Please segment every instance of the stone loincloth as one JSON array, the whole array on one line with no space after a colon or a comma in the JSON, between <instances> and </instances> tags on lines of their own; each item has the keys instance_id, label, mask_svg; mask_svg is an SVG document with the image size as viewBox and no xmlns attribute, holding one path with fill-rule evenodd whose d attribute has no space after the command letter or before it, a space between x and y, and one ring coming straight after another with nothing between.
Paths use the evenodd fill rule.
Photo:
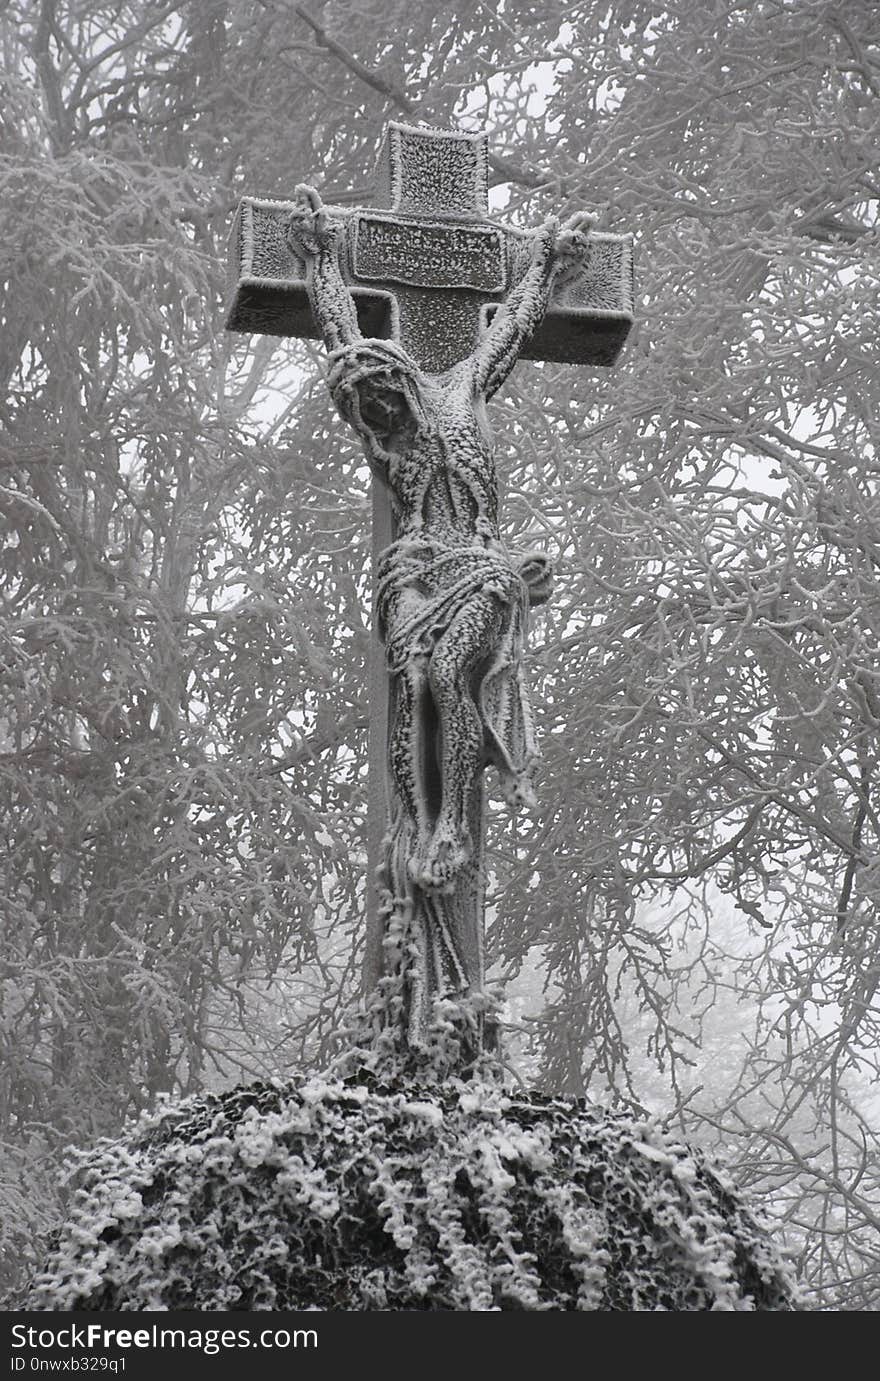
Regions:
<instances>
[{"instance_id":1,"label":"stone loincloth","mask_svg":"<svg viewBox=\"0 0 880 1381\"><path fill-rule=\"evenodd\" d=\"M440 637L477 594L490 593L498 600L502 624L494 647L485 650L486 663L476 701L486 735L490 759L498 768L506 796L513 801L530 798L530 768L537 755L532 713L522 665L525 645L529 587L500 541L455 548L435 539L406 536L395 542L381 555L378 568L377 612L385 643L387 665L391 676L399 675L415 657L429 658ZM394 599L408 590L419 591L421 606L401 617L394 618Z\"/></svg>"}]
</instances>

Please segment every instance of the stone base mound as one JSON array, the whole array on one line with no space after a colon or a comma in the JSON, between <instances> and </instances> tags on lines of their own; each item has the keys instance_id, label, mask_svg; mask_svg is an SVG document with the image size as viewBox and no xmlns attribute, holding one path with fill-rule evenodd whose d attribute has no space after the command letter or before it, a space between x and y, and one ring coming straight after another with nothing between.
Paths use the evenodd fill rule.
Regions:
<instances>
[{"instance_id":1,"label":"stone base mound","mask_svg":"<svg viewBox=\"0 0 880 1381\"><path fill-rule=\"evenodd\" d=\"M506 1091L495 1084L455 1080L432 1085L401 1077L383 1082L365 1075L358 1081L315 1077L287 1084L261 1084L171 1104L119 1140L105 1141L80 1159L69 1216L24 1307L44 1311L416 1311L582 1310L587 1311L792 1310L798 1307L790 1272L729 1181L648 1119L610 1113L588 1104Z\"/></svg>"}]
</instances>

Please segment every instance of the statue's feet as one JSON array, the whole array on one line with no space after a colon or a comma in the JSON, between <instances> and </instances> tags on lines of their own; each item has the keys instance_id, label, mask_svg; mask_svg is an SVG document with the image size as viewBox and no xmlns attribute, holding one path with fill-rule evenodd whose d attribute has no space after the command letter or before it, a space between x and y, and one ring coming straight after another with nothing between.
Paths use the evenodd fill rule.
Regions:
<instances>
[{"instance_id":1,"label":"statue's feet","mask_svg":"<svg viewBox=\"0 0 880 1381\"><path fill-rule=\"evenodd\" d=\"M423 855L410 863L410 874L414 882L425 890L446 893L453 892L460 871L470 859L473 851L470 836L439 821Z\"/></svg>"}]
</instances>

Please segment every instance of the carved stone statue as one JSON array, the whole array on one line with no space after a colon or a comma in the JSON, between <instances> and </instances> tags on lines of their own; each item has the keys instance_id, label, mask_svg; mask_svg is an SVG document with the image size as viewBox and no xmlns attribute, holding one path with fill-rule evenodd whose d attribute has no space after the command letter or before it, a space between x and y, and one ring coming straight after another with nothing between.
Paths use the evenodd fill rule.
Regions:
<instances>
[{"instance_id":1,"label":"carved stone statue","mask_svg":"<svg viewBox=\"0 0 880 1381\"><path fill-rule=\"evenodd\" d=\"M499 535L497 484L486 402L505 380L543 316L556 274L582 259L590 217L576 217L562 229L549 220L533 240L525 270L499 307L473 353L439 374L427 373L399 343L362 336L354 300L342 274L339 258L343 227L328 215L316 190L300 185L301 208L290 213L288 232L294 251L305 260L311 310L329 352L329 387L338 410L360 437L373 472L388 486L398 537L380 558L377 608L395 695L389 754L397 805L388 848L392 890L407 889L399 870L402 863L409 883L429 894L448 894L473 852L469 806L486 762L497 767L506 797L513 804L531 801L530 771L536 752L529 701L522 665L528 607L548 599L552 577L549 559L541 551L510 552ZM447 961L460 982L467 973L452 926L446 925Z\"/></svg>"},{"instance_id":2,"label":"carved stone statue","mask_svg":"<svg viewBox=\"0 0 880 1381\"><path fill-rule=\"evenodd\" d=\"M375 1038L417 1056L455 1032L449 1060L459 1067L492 1043L483 981L483 769L493 763L510 803L529 802L536 747L523 665L528 609L549 597L553 573L544 552L508 550L499 534L497 482L486 405L521 356L603 366L615 362L632 321L632 237L592 232L586 214L528 232L489 219L487 136L409 126L391 123L379 162L390 209L325 206L315 189L300 185L295 203L244 199L231 240L234 296L227 324L232 329L322 337L329 353L328 384L337 408L362 441L374 478L374 606L385 670L373 678L369 849L375 874L367 880L367 977Z\"/></svg>"}]
</instances>

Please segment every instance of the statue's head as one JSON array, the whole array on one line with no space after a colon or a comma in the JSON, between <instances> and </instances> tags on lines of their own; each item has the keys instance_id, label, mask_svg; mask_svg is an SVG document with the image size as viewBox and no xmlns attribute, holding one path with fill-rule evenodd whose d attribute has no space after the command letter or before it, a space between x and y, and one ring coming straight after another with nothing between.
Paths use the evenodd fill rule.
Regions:
<instances>
[{"instance_id":1,"label":"statue's head","mask_svg":"<svg viewBox=\"0 0 880 1381\"><path fill-rule=\"evenodd\" d=\"M412 447L416 440L431 430L426 405L424 377L416 364L400 347L389 341L366 340L337 350L331 355L328 382L333 399L341 415L364 440L370 453L379 461L386 462Z\"/></svg>"}]
</instances>

